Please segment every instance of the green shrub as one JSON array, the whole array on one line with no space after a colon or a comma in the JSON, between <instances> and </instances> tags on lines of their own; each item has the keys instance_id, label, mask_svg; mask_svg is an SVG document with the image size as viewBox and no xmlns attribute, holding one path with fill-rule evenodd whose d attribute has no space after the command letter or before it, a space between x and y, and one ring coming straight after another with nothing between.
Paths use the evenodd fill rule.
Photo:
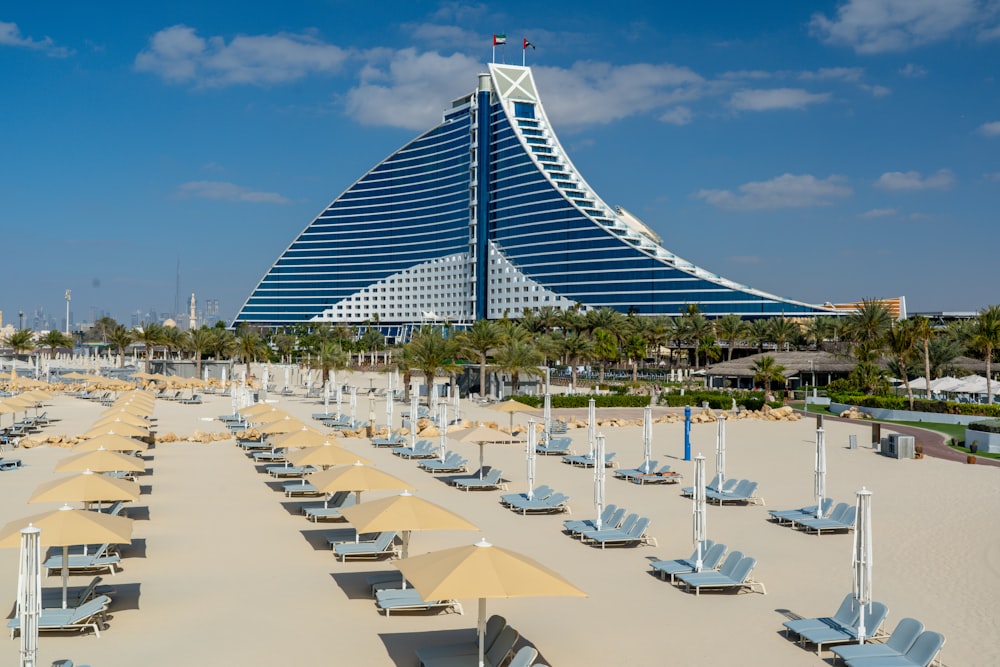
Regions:
<instances>
[{"instance_id":1,"label":"green shrub","mask_svg":"<svg viewBox=\"0 0 1000 667\"><path fill-rule=\"evenodd\" d=\"M970 403L960 403L921 399L915 399L913 407L915 411L943 414L966 415L981 415L989 417L1000 417L1000 404L989 405ZM869 395L853 392L832 392L828 394L832 402L863 407L898 410L910 410L909 402L906 396Z\"/></svg>"},{"instance_id":2,"label":"green shrub","mask_svg":"<svg viewBox=\"0 0 1000 667\"><path fill-rule=\"evenodd\" d=\"M590 398L595 398L595 407L644 407L649 404L649 397L638 395L627 395L612 394L608 395L553 395L551 399L552 409L563 408L575 408L588 407ZM518 396L513 399L532 407L537 408L541 406L544 398L536 396Z\"/></svg>"},{"instance_id":3,"label":"green shrub","mask_svg":"<svg viewBox=\"0 0 1000 667\"><path fill-rule=\"evenodd\" d=\"M1000 419L990 419L981 421L973 422L968 425L968 429L972 430L990 433L996 433L1000 434Z\"/></svg>"}]
</instances>

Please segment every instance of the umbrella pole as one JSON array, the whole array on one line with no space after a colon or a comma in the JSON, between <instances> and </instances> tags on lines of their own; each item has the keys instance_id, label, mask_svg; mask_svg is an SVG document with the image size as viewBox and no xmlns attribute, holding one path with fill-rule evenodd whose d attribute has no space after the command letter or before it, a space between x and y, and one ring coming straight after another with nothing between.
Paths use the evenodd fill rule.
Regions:
<instances>
[{"instance_id":1,"label":"umbrella pole","mask_svg":"<svg viewBox=\"0 0 1000 667\"><path fill-rule=\"evenodd\" d=\"M69 545L64 545L62 549L62 556L63 556L61 572L62 578L62 608L67 609L68 579L69 570L68 565Z\"/></svg>"},{"instance_id":2,"label":"umbrella pole","mask_svg":"<svg viewBox=\"0 0 1000 667\"><path fill-rule=\"evenodd\" d=\"M480 481L483 477L484 457L484 448L485 446L483 442L479 442L480 450L480 460L479 475Z\"/></svg>"},{"instance_id":3,"label":"umbrella pole","mask_svg":"<svg viewBox=\"0 0 1000 667\"><path fill-rule=\"evenodd\" d=\"M478 640L478 663L479 667L484 667L485 662L484 657L485 632L486 626L486 598L479 598L478 603L478 618L477 622Z\"/></svg>"},{"instance_id":4,"label":"umbrella pole","mask_svg":"<svg viewBox=\"0 0 1000 667\"><path fill-rule=\"evenodd\" d=\"M408 549L411 532L410 530L401 531L401 539L402 543L401 550L401 558L405 560L408 556ZM401 575L401 588L406 590L406 579L405 575Z\"/></svg>"}]
</instances>

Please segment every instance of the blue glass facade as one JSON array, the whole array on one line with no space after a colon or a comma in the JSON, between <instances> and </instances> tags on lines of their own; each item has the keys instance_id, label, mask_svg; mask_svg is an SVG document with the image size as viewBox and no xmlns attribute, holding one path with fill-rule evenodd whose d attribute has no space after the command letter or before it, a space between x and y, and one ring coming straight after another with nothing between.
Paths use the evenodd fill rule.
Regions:
<instances>
[{"instance_id":1,"label":"blue glass facade","mask_svg":"<svg viewBox=\"0 0 1000 667\"><path fill-rule=\"evenodd\" d=\"M753 290L696 267L670 253L647 228L604 203L573 166L549 124L527 68L491 64L489 76L481 75L478 93L456 101L442 123L395 152L345 191L297 237L268 271L237 316L236 322L283 324L323 319L358 322L374 317L387 324L413 322L413 307L437 309L470 319L496 315L500 308L516 313L558 301L646 314L678 314L694 303L708 316L736 313L747 317L830 313L828 309ZM523 295L501 286L500 270L525 285ZM491 268L491 256L502 256L504 269ZM503 288L509 296L495 298Z\"/></svg>"}]
</instances>

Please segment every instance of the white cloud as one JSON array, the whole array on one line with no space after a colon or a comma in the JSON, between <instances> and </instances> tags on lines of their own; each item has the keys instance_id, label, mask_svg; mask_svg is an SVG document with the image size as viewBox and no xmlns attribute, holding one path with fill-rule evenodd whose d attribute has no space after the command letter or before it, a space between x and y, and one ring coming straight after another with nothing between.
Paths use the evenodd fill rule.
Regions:
<instances>
[{"instance_id":1,"label":"white cloud","mask_svg":"<svg viewBox=\"0 0 1000 667\"><path fill-rule=\"evenodd\" d=\"M989 173L985 173L983 176L983 179L988 182L996 182L1000 183L1000 172L993 172Z\"/></svg>"},{"instance_id":2,"label":"white cloud","mask_svg":"<svg viewBox=\"0 0 1000 667\"><path fill-rule=\"evenodd\" d=\"M865 212L859 215L860 218L865 219L870 219L896 216L898 213L897 209L891 208L876 208Z\"/></svg>"},{"instance_id":3,"label":"white cloud","mask_svg":"<svg viewBox=\"0 0 1000 667\"><path fill-rule=\"evenodd\" d=\"M830 176L824 179L818 179L810 174L796 175L787 173L767 181L746 183L738 187L736 191L705 189L697 191L693 196L717 207L730 210L752 210L809 207L830 205L832 200L850 196L853 191L844 184L845 178L838 176Z\"/></svg>"},{"instance_id":4,"label":"white cloud","mask_svg":"<svg viewBox=\"0 0 1000 667\"><path fill-rule=\"evenodd\" d=\"M922 78L927 75L927 70L921 66L911 63L909 63L899 70L900 75L906 78Z\"/></svg>"},{"instance_id":5,"label":"white cloud","mask_svg":"<svg viewBox=\"0 0 1000 667\"><path fill-rule=\"evenodd\" d=\"M67 57L73 54L72 50L60 46L56 46L50 37L46 37L40 40L22 36L19 28L16 23L0 21L0 46L9 46L40 51L51 57Z\"/></svg>"},{"instance_id":6,"label":"white cloud","mask_svg":"<svg viewBox=\"0 0 1000 667\"><path fill-rule=\"evenodd\" d=\"M272 84L293 81L314 73L333 73L338 72L350 53L307 34L278 33L273 35L236 36L227 44L223 37L201 38L192 27L176 25L158 32L150 38L148 46L135 57L134 66L136 70L153 73L172 83L190 83L200 86L221 86L239 84Z\"/></svg>"},{"instance_id":7,"label":"white cloud","mask_svg":"<svg viewBox=\"0 0 1000 667\"><path fill-rule=\"evenodd\" d=\"M192 198L253 203L289 204L290 200L278 193L254 191L232 183L217 181L192 181L181 184L178 188L175 197L182 199Z\"/></svg>"},{"instance_id":8,"label":"white cloud","mask_svg":"<svg viewBox=\"0 0 1000 667\"><path fill-rule=\"evenodd\" d=\"M821 13L814 14L810 22L811 32L826 43L853 48L856 52L869 54L905 50L944 39L976 19L979 8L977 0L848 0L837 8L836 16L832 19Z\"/></svg>"},{"instance_id":9,"label":"white cloud","mask_svg":"<svg viewBox=\"0 0 1000 667\"><path fill-rule=\"evenodd\" d=\"M821 68L815 71L804 71L799 73L799 78L805 80L839 80L851 82L856 82L860 81L864 73L864 69L856 67L854 68L838 67L836 68Z\"/></svg>"},{"instance_id":10,"label":"white cloud","mask_svg":"<svg viewBox=\"0 0 1000 667\"><path fill-rule=\"evenodd\" d=\"M828 102L831 97L830 93L811 93L803 89L789 88L779 88L775 89L744 89L733 92L728 104L734 109L746 111L764 111L780 109L802 109L811 104Z\"/></svg>"},{"instance_id":11,"label":"white cloud","mask_svg":"<svg viewBox=\"0 0 1000 667\"><path fill-rule=\"evenodd\" d=\"M587 61L575 63L570 69L534 67L533 71L543 96L547 113L557 125L569 127L598 123L606 123L635 115L669 107L674 104L696 100L707 94L706 83L702 77L688 68L665 64L640 64L617 66L602 62Z\"/></svg>"},{"instance_id":12,"label":"white cloud","mask_svg":"<svg viewBox=\"0 0 1000 667\"><path fill-rule=\"evenodd\" d=\"M443 56L435 52L420 53L413 48L394 52L378 50L366 53L370 63L361 71L361 83L347 92L346 99L347 114L362 124L385 125L416 130L423 130L440 122L443 111L451 100L472 91L475 85L475 76L483 68L480 60L460 54Z\"/></svg>"},{"instance_id":13,"label":"white cloud","mask_svg":"<svg viewBox=\"0 0 1000 667\"><path fill-rule=\"evenodd\" d=\"M915 191L941 189L948 189L955 181L953 173L947 169L942 169L937 172L924 178L918 171L900 172L887 172L882 174L874 184L876 188L895 191Z\"/></svg>"},{"instance_id":14,"label":"white cloud","mask_svg":"<svg viewBox=\"0 0 1000 667\"><path fill-rule=\"evenodd\" d=\"M771 78L777 74L762 70L737 70L723 73L720 78L729 79L755 79L759 80Z\"/></svg>"},{"instance_id":15,"label":"white cloud","mask_svg":"<svg viewBox=\"0 0 1000 667\"><path fill-rule=\"evenodd\" d=\"M689 124L693 119L693 113L690 108L683 106L677 106L669 109L664 112L659 116L659 120L666 123L680 126Z\"/></svg>"},{"instance_id":16,"label":"white cloud","mask_svg":"<svg viewBox=\"0 0 1000 667\"><path fill-rule=\"evenodd\" d=\"M991 137L1000 136L1000 121L996 121L985 123L979 127L979 130L983 135Z\"/></svg>"}]
</instances>

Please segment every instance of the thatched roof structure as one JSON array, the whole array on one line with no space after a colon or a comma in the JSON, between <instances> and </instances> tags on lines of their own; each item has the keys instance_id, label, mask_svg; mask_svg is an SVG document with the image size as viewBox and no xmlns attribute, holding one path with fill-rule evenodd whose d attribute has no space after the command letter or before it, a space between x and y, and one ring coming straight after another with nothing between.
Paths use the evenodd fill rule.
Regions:
<instances>
[{"instance_id":1,"label":"thatched roof structure","mask_svg":"<svg viewBox=\"0 0 1000 667\"><path fill-rule=\"evenodd\" d=\"M706 376L751 378L755 375L754 362L767 355L775 359L775 363L785 368L783 375L787 378L798 376L804 377L813 373L833 374L838 375L850 373L856 365L856 361L852 356L834 354L822 351L792 351L788 352L766 352L712 365L706 368Z\"/></svg>"}]
</instances>

